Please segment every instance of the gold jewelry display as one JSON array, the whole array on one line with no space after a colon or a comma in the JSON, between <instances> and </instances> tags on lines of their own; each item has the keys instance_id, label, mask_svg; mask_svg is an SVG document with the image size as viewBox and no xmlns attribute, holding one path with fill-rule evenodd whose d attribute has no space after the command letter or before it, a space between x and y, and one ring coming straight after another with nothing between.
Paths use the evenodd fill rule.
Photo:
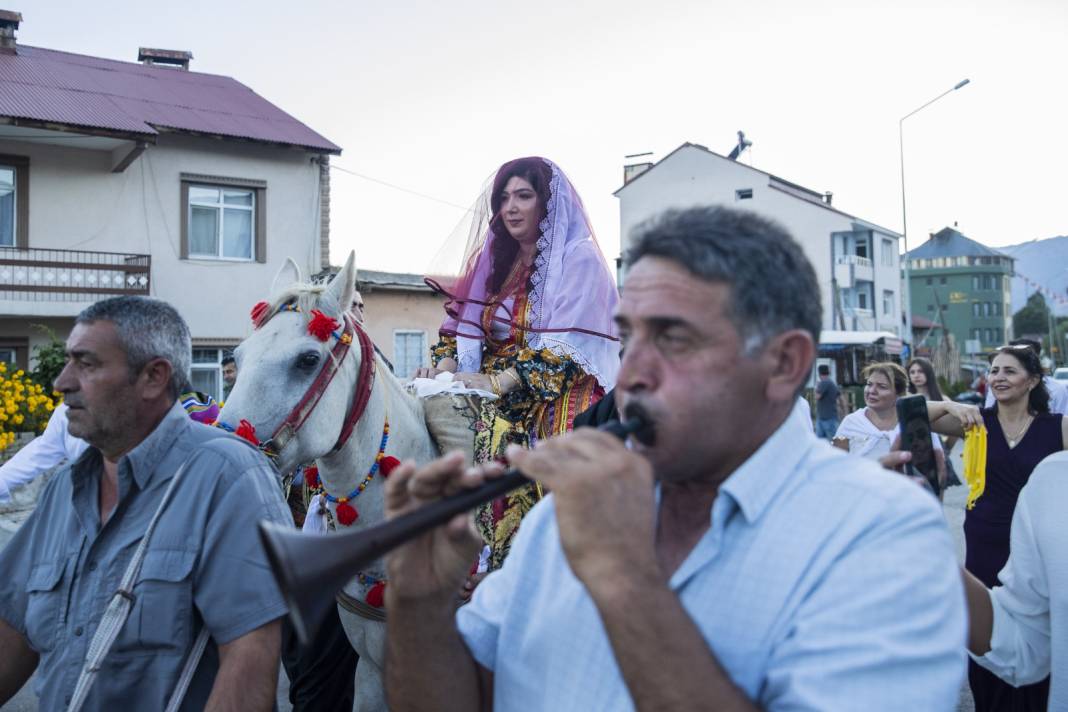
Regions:
<instances>
[{"instance_id":1,"label":"gold jewelry display","mask_svg":"<svg viewBox=\"0 0 1068 712\"><path fill-rule=\"evenodd\" d=\"M500 384L498 374L494 373L490 373L488 376L494 394L499 397L502 396L502 393Z\"/></svg>"}]
</instances>

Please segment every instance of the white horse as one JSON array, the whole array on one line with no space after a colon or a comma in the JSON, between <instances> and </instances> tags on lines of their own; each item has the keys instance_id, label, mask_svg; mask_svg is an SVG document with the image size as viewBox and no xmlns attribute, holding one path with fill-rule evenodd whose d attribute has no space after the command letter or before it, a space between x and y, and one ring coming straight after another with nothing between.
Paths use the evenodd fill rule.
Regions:
<instances>
[{"instance_id":1,"label":"white horse","mask_svg":"<svg viewBox=\"0 0 1068 712\"><path fill-rule=\"evenodd\" d=\"M426 426L422 401L410 395L379 358L375 366L372 388L366 406L348 440L335 449L357 390L362 357L360 341L354 333L350 348L310 415L277 454L277 466L283 474L316 459L325 491L336 499L360 492L347 503L359 513L350 528L359 529L381 522L385 514L381 471L367 479L377 459L388 417L388 441L382 451L399 459L425 463L439 454ZM325 287L298 283L274 296L258 327L235 351L240 376L218 419L235 428L243 419L254 427L257 439L267 441L314 384L320 371L337 360L331 353L338 341L336 335L323 341L308 333L313 309L342 322L352 303L355 279L354 254L350 255L342 271ZM376 561L346 585L338 610L348 638L360 657L356 674L356 711L386 710L382 677L386 623L350 612L352 607L373 615L377 610L364 602L371 587L385 576L382 561ZM337 502L327 504L336 523ZM301 282L299 272L293 264L292 281Z\"/></svg>"}]
</instances>

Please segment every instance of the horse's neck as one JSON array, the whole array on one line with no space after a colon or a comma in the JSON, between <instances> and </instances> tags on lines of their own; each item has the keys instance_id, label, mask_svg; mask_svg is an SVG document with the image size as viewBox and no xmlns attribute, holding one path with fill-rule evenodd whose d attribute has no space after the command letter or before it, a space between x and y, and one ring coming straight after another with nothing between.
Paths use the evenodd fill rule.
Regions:
<instances>
[{"instance_id":1,"label":"horse's neck","mask_svg":"<svg viewBox=\"0 0 1068 712\"><path fill-rule=\"evenodd\" d=\"M387 418L389 425L389 438L385 452L401 460L414 460L421 464L436 456L437 452L426 426L424 411L420 400L409 393L380 359L377 365L377 373L367 406L346 444L335 454L322 458L321 464L327 481L335 478L329 476L335 472L339 473L338 480L349 479L353 476L341 473L368 473L378 452Z\"/></svg>"},{"instance_id":2,"label":"horse's neck","mask_svg":"<svg viewBox=\"0 0 1068 712\"><path fill-rule=\"evenodd\" d=\"M436 456L437 452L427 427L424 408L420 399L408 392L404 385L397 379L383 362L379 359L378 368L379 374L376 380L375 396L381 399L388 414L390 425L390 437L395 447L390 447L389 452L400 459L413 459L421 463Z\"/></svg>"}]
</instances>

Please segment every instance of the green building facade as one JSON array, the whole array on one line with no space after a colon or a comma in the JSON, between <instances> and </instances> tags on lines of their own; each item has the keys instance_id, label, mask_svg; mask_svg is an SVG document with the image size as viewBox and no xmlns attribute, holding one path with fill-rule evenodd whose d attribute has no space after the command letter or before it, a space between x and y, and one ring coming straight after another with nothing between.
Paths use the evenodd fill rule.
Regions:
<instances>
[{"instance_id":1,"label":"green building facade","mask_svg":"<svg viewBox=\"0 0 1068 712\"><path fill-rule=\"evenodd\" d=\"M912 314L924 317L942 326L945 332L952 333L963 357L973 356L987 352L1011 340L1011 281L1014 259L966 237L955 229L947 227L931 235L927 242L907 253L910 276L910 295Z\"/></svg>"}]
</instances>

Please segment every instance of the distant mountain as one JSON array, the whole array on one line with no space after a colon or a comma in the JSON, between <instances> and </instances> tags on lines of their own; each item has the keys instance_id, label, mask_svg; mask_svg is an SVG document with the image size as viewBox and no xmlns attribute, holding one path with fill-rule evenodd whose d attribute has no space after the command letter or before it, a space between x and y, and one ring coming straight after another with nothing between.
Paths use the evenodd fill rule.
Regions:
<instances>
[{"instance_id":1,"label":"distant mountain","mask_svg":"<svg viewBox=\"0 0 1068 712\"><path fill-rule=\"evenodd\" d=\"M1012 312L1016 313L1024 306L1028 297L1041 287L1047 302L1058 316L1068 316L1068 236L1059 236L1041 240L1035 240L1013 246L996 248L1015 258L1015 276L1012 280L1011 293Z\"/></svg>"}]
</instances>

